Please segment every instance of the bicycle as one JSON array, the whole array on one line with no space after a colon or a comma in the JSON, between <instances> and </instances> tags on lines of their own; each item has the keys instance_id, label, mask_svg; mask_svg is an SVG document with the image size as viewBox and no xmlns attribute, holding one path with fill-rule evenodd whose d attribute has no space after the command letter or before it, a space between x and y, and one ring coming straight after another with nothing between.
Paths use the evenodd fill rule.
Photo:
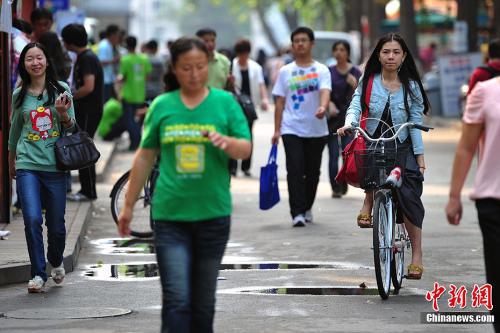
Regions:
<instances>
[{"instance_id":1,"label":"bicycle","mask_svg":"<svg viewBox=\"0 0 500 333\"><path fill-rule=\"evenodd\" d=\"M134 222L131 226L131 236L139 238L151 238L153 235L153 221L151 217L151 203L155 185L159 175L158 163L156 163L151 172L135 205L133 210ZM129 181L130 170L121 176L115 184L110 194L111 200L111 211L114 222L118 225L118 217L124 203Z\"/></svg>"},{"instance_id":2,"label":"bicycle","mask_svg":"<svg viewBox=\"0 0 500 333\"><path fill-rule=\"evenodd\" d=\"M354 152L356 165L361 188L374 191L373 220L373 241L374 263L378 292L381 298L385 300L389 297L391 286L391 280L394 287L394 294L398 293L402 286L404 276L404 268L405 250L410 251L411 243L402 218L398 213L396 189L401 186L403 177L407 150L399 148L396 140L400 132L405 128L414 128L428 132L432 127L407 122L401 125L398 130L394 133L393 127L389 129L395 134L392 137L373 139L361 128L357 126L350 127L353 131L361 134L367 141L375 144L374 148ZM397 167L401 173L400 181L396 182L390 181L389 176ZM395 148L386 148L384 143L395 141Z\"/></svg>"}]
</instances>

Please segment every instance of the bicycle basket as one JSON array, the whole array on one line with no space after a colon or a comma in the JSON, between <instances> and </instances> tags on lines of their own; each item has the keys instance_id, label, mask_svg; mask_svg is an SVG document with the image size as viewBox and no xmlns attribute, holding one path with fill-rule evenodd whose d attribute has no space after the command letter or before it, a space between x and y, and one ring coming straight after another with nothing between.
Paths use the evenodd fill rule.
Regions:
<instances>
[{"instance_id":1,"label":"bicycle basket","mask_svg":"<svg viewBox=\"0 0 500 333\"><path fill-rule=\"evenodd\" d=\"M358 176L361 189L373 189L380 188L385 183L388 176L392 169L397 166L404 170L406 163L406 155L409 149L401 148L384 148L378 147L374 149L370 148L364 150L354 151L356 168L358 169Z\"/></svg>"}]
</instances>

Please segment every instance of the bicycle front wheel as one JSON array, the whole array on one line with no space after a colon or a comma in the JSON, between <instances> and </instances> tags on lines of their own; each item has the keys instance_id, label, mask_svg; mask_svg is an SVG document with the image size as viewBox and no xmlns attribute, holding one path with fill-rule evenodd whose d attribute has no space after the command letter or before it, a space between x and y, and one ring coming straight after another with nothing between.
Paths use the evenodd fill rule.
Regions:
<instances>
[{"instance_id":1,"label":"bicycle front wheel","mask_svg":"<svg viewBox=\"0 0 500 333\"><path fill-rule=\"evenodd\" d=\"M389 296L391 284L391 268L392 246L392 207L390 199L383 192L378 192L375 197L373 215L373 239L374 261L376 280L379 294L382 299L387 299Z\"/></svg>"},{"instance_id":2,"label":"bicycle front wheel","mask_svg":"<svg viewBox=\"0 0 500 333\"><path fill-rule=\"evenodd\" d=\"M133 221L131 224L131 236L142 238L149 238L153 236L153 233L151 225L150 203L151 199L149 192L149 186L144 186L134 207L133 214ZM121 176L114 186L110 194L111 200L111 212L116 225L118 222L118 216L125 203L125 198L129 183L130 170Z\"/></svg>"},{"instance_id":3,"label":"bicycle front wheel","mask_svg":"<svg viewBox=\"0 0 500 333\"><path fill-rule=\"evenodd\" d=\"M401 288L404 275L404 268L405 252L408 247L410 243L406 229L404 223L393 223L394 227L394 256L392 260L391 269L391 273L392 281L395 291L399 291Z\"/></svg>"}]
</instances>

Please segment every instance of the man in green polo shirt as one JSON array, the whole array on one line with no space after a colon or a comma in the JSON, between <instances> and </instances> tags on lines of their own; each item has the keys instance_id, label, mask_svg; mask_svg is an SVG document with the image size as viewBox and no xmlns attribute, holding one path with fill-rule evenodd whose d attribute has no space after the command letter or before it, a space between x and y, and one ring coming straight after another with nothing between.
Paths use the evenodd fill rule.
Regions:
<instances>
[{"instance_id":1,"label":"man in green polo shirt","mask_svg":"<svg viewBox=\"0 0 500 333\"><path fill-rule=\"evenodd\" d=\"M146 81L147 75L151 72L152 67L146 55L136 53L137 39L132 36L128 36L125 41L128 54L120 58L119 77L119 81L123 84L121 92L122 96L123 113L120 120L120 124L124 130L128 131L130 139L130 143L129 150L133 151L139 146L141 135L141 124L135 120L137 110L144 106L146 91Z\"/></svg>"},{"instance_id":2,"label":"man in green polo shirt","mask_svg":"<svg viewBox=\"0 0 500 333\"><path fill-rule=\"evenodd\" d=\"M222 54L216 51L216 31L210 28L205 28L197 31L196 35L204 41L206 45L209 52L209 68L208 79L207 86L220 89L225 89L230 75L230 62L228 58Z\"/></svg>"}]
</instances>

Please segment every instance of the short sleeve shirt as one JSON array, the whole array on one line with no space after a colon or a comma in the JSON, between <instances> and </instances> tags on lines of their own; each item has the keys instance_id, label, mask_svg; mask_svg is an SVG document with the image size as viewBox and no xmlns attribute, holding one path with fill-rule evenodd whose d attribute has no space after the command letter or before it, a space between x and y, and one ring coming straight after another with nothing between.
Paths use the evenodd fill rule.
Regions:
<instances>
[{"instance_id":1,"label":"short sleeve shirt","mask_svg":"<svg viewBox=\"0 0 500 333\"><path fill-rule=\"evenodd\" d=\"M113 47L107 38L98 43L97 52L98 57L101 62L108 61L112 61L114 57ZM115 81L115 76L113 68L113 64L106 64L108 65L103 65L104 81L105 84L113 84Z\"/></svg>"},{"instance_id":2,"label":"short sleeve shirt","mask_svg":"<svg viewBox=\"0 0 500 333\"><path fill-rule=\"evenodd\" d=\"M146 90L146 80L147 74L151 72L152 68L150 61L146 55L131 53L121 57L120 64L119 73L124 76L124 82L122 92L123 100L128 103L135 104L141 104L145 102Z\"/></svg>"},{"instance_id":3,"label":"short sleeve shirt","mask_svg":"<svg viewBox=\"0 0 500 333\"><path fill-rule=\"evenodd\" d=\"M229 75L230 69L230 62L227 57L222 54L218 52L214 51L214 59L209 62L209 70L207 86L220 89L224 89L226 87L227 79Z\"/></svg>"},{"instance_id":4,"label":"short sleeve shirt","mask_svg":"<svg viewBox=\"0 0 500 333\"><path fill-rule=\"evenodd\" d=\"M315 114L320 104L320 90L324 89L331 90L331 79L329 69L324 65L315 61L310 67L300 67L294 62L282 67L272 92L273 95L280 96L285 98L285 108L283 114L281 126L281 134L292 134L301 137L319 137L328 135L327 118L320 119L316 118Z\"/></svg>"},{"instance_id":5,"label":"short sleeve shirt","mask_svg":"<svg viewBox=\"0 0 500 333\"><path fill-rule=\"evenodd\" d=\"M230 215L232 210L231 196L229 191L230 177L228 170L228 155L220 149L215 147L208 138L202 135L203 131L216 131L221 134L236 138L250 140L248 124L239 105L229 93L216 89L211 89L208 95L195 109L189 109L182 103L179 90L160 95L154 100L146 117L141 144L142 148L160 149L159 179L153 196L152 211L154 220L165 220L183 222L195 222Z\"/></svg>"},{"instance_id":6,"label":"short sleeve shirt","mask_svg":"<svg viewBox=\"0 0 500 333\"><path fill-rule=\"evenodd\" d=\"M84 98L75 99L75 110L77 113L81 112L85 112L98 114L102 114L103 108L103 72L101 63L95 54L89 49L87 49L78 55L74 69L74 80L75 88L78 89L84 85L84 78L88 75L94 75L94 90L89 94L83 97Z\"/></svg>"},{"instance_id":7,"label":"short sleeve shirt","mask_svg":"<svg viewBox=\"0 0 500 333\"><path fill-rule=\"evenodd\" d=\"M464 123L471 124L482 124L484 127L484 133L480 139L479 148L479 155L478 166L474 182L474 186L470 196L472 199L493 198L500 200L500 177L498 171L500 163L500 156L498 146L498 142L500 142L500 78L495 78L487 81L477 83L476 87L472 91L468 98L463 118Z\"/></svg>"}]
</instances>

